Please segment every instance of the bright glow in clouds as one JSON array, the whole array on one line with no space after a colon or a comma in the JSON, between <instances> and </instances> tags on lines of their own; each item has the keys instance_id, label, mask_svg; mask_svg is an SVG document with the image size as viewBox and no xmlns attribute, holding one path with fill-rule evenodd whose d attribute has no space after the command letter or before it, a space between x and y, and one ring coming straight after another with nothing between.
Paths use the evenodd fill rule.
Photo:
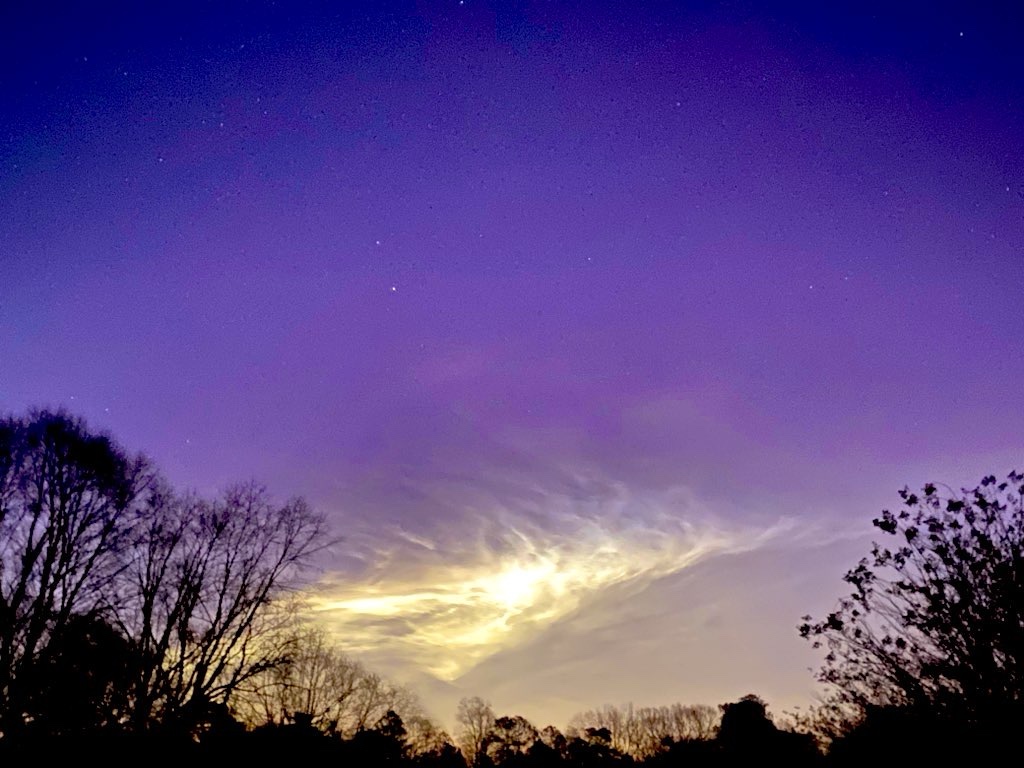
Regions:
<instances>
[{"instance_id":1,"label":"bright glow in clouds","mask_svg":"<svg viewBox=\"0 0 1024 768\"><path fill-rule=\"evenodd\" d=\"M344 649L391 670L427 672L443 680L455 680L488 656L529 639L549 624L584 607L589 599L606 589L640 590L654 580L679 571L709 556L753 549L789 526L786 521L762 527L727 524L711 515L683 490L639 497L621 485L588 483L583 493L531 491L512 502L462 506L454 512L458 523L449 522L430 531L413 533L398 525L383 529L369 526L346 539L345 549L355 549L364 566L325 578L309 602L317 618L335 634Z\"/></svg>"}]
</instances>

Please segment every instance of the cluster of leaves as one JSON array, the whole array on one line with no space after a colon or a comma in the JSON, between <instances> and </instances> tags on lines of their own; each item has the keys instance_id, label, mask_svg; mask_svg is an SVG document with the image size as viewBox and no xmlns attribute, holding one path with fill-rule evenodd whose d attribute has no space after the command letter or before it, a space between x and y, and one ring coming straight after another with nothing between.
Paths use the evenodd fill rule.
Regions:
<instances>
[{"instance_id":1,"label":"cluster of leaves","mask_svg":"<svg viewBox=\"0 0 1024 768\"><path fill-rule=\"evenodd\" d=\"M819 622L806 617L800 633L828 651L820 676L852 707L889 706L924 708L969 722L981 722L1022 698L1024 686L1024 476L1012 472L1004 482L986 476L978 487L956 494L929 483L920 495L902 490L903 508L896 512L884 511L873 525L892 541L891 545L874 544L870 555L847 573L844 580L854 588L832 613Z\"/></svg>"},{"instance_id":2,"label":"cluster of leaves","mask_svg":"<svg viewBox=\"0 0 1024 768\"><path fill-rule=\"evenodd\" d=\"M901 490L901 509L884 512L872 522L888 543L878 544L843 578L853 589L825 619L805 617L799 632L827 653L818 675L829 691L824 703L802 723L825 743L832 742L831 753L838 764L856 763L866 755L884 753L924 761L927 753L944 762L957 753L973 760L1004 748L1024 713L1024 475L1013 471L1002 481L987 475L976 488L955 491L929 483L918 493Z\"/></svg>"}]
</instances>

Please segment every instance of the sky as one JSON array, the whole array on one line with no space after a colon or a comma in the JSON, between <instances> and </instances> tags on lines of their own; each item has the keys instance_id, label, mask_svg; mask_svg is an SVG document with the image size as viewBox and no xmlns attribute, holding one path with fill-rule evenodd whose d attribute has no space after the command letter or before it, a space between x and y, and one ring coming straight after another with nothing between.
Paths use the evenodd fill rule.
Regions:
<instances>
[{"instance_id":1,"label":"sky","mask_svg":"<svg viewBox=\"0 0 1024 768\"><path fill-rule=\"evenodd\" d=\"M226 2L5 3L0 11L0 411L63 406L151 457L175 484L207 493L256 477L281 498L301 494L326 513L338 538L307 588L311 615L352 655L413 688L444 723L462 695L483 695L501 712L563 725L574 712L606 704L722 703L754 691L778 712L813 700L818 657L795 632L801 614L823 614L843 592L841 576L869 547L872 518L905 486L936 480L959 486L1022 466L1024 350L1024 13L972 3L362 2Z\"/></svg>"}]
</instances>

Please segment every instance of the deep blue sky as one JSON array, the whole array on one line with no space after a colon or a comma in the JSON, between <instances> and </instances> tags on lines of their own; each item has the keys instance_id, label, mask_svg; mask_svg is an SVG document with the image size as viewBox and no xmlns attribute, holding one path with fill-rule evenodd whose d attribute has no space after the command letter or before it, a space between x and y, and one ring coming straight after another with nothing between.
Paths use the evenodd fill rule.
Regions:
<instances>
[{"instance_id":1,"label":"deep blue sky","mask_svg":"<svg viewBox=\"0 0 1024 768\"><path fill-rule=\"evenodd\" d=\"M903 483L964 482L1020 464L1024 257L1024 55L1022 13L962 3L455 3L341 3L7 4L0 12L0 409L62 404L153 456L175 482L206 491L255 475L281 495L301 493L328 511L347 540L324 566L316 613L354 654L417 685L443 717L457 695L479 693L542 721L607 701L721 701L753 690L785 705L810 696L812 656L792 630L802 612L824 610L840 590L839 575L862 551L872 517Z\"/></svg>"}]
</instances>

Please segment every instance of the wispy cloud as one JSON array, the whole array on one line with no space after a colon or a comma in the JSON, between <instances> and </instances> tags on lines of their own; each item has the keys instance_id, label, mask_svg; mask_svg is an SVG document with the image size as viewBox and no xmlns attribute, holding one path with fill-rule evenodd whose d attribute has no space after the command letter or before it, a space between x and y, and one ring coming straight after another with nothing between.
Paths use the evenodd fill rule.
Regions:
<instances>
[{"instance_id":1,"label":"wispy cloud","mask_svg":"<svg viewBox=\"0 0 1024 768\"><path fill-rule=\"evenodd\" d=\"M381 527L370 521L353 532L346 543L362 566L326 575L309 599L314 616L334 633L349 651L393 668L426 671L442 680L455 680L487 658L529 640L551 624L571 614L609 588L640 590L656 579L678 572L712 555L753 550L791 527L788 519L760 527L726 521L733 516L716 515L684 489L653 493L637 492L620 483L578 478L560 490L505 484L500 494L479 495L471 501L445 490L452 513L443 524Z\"/></svg>"}]
</instances>

